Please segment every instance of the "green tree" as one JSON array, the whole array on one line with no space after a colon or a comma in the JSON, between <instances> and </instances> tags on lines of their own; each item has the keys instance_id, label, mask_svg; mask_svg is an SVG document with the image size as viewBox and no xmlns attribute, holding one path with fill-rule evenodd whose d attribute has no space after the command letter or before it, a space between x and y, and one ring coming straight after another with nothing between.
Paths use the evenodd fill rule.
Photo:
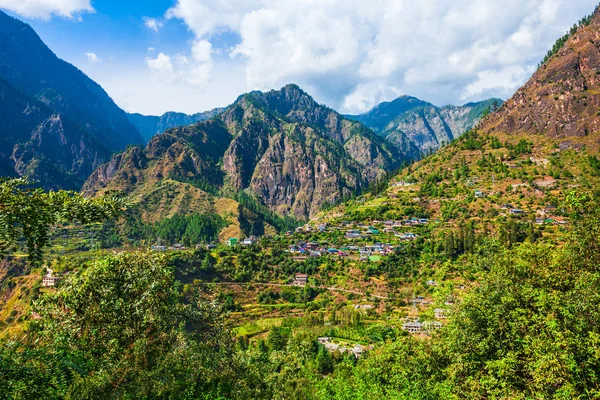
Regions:
<instances>
[{"instance_id":1,"label":"green tree","mask_svg":"<svg viewBox=\"0 0 600 400\"><path fill-rule=\"evenodd\" d=\"M41 263L43 256L43 251L50 243L49 233L52 226L64 222L78 222L84 224L104 221L115 218L121 214L125 205L124 200L116 193L110 193L103 197L95 199L86 198L76 192L66 191L52 191L46 192L39 188L30 187L31 182L24 179L2 179L0 183L0 258L17 248L21 240L25 241L30 261L34 263Z\"/></svg>"}]
</instances>

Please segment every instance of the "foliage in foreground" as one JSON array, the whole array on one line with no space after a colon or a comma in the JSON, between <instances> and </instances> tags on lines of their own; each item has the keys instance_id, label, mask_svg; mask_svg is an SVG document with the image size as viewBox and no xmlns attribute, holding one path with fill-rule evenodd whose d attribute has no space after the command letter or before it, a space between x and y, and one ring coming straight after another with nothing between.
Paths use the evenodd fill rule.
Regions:
<instances>
[{"instance_id":1,"label":"foliage in foreground","mask_svg":"<svg viewBox=\"0 0 600 400\"><path fill-rule=\"evenodd\" d=\"M159 254L125 253L99 260L71 275L58 291L41 296L34 306L42 319L30 322L22 340L3 341L0 353L0 398L124 398L341 399L577 399L600 398L600 209L592 196L570 196L574 230L566 246L560 248L538 243L526 243L484 252L464 264L455 261L453 268L480 271L481 280L455 306L448 325L427 341L404 335L394 335L358 361L338 354L330 355L308 333L285 326L272 330L267 339L250 344L243 338L236 342L222 322L221 310L215 304L199 301L193 290L184 290L175 278L175 272Z\"/></svg>"},{"instance_id":2,"label":"foliage in foreground","mask_svg":"<svg viewBox=\"0 0 600 400\"><path fill-rule=\"evenodd\" d=\"M49 233L53 225L64 222L94 223L112 219L120 215L124 207L124 200L114 193L97 199L86 198L75 192L67 191L54 191L46 192L42 189L29 187L32 183L25 179L0 179L0 258L15 250L24 237L29 258L33 263L41 262L44 248L50 244Z\"/></svg>"}]
</instances>

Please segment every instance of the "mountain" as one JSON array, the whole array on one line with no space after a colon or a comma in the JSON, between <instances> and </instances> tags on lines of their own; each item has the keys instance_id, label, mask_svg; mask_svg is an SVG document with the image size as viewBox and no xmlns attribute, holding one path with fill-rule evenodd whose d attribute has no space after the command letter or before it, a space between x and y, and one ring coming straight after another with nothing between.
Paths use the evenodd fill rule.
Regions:
<instances>
[{"instance_id":1,"label":"mountain","mask_svg":"<svg viewBox=\"0 0 600 400\"><path fill-rule=\"evenodd\" d=\"M498 108L502 102L498 98L475 103L469 103L462 106L453 106L437 107L430 103L408 96L402 96L392 101L382 103L364 114L348 117L362 123L401 148L405 154L409 154L412 159L419 159L422 155L438 149L471 128L486 114Z\"/></svg>"},{"instance_id":2,"label":"mountain","mask_svg":"<svg viewBox=\"0 0 600 400\"><path fill-rule=\"evenodd\" d=\"M456 229L469 223L477 231L504 237L509 244L517 240L534 240L538 236L554 245L560 242L560 228L569 223L568 216L561 210L568 193L595 191L600 185L600 70L600 10L584 20L566 37L561 38L548 58L522 87L496 111L486 116L477 126L432 155L401 171L377 199L348 203L320 217L325 219L338 218L365 220L376 214L379 219L418 216L439 220L438 230Z\"/></svg>"},{"instance_id":3,"label":"mountain","mask_svg":"<svg viewBox=\"0 0 600 400\"><path fill-rule=\"evenodd\" d=\"M222 112L225 108L216 108L212 110L190 115L182 113L172 112L168 112L160 116L148 116L136 113L127 114L129 121L141 134L146 143L154 136L163 132L168 129L180 126L185 126L194 124L211 118Z\"/></svg>"},{"instance_id":4,"label":"mountain","mask_svg":"<svg viewBox=\"0 0 600 400\"><path fill-rule=\"evenodd\" d=\"M256 91L241 96L223 112L210 120L187 126L174 128L152 138L145 148L133 148L116 156L93 174L84 186L85 193L92 195L111 189L123 190L143 203L149 218L156 218L157 207L162 201L158 197L173 196L168 192L157 195L156 188L167 183L180 187L184 184L190 199L218 198L225 193L234 198L242 193L276 213L302 219L315 214L326 204L330 204L365 188L398 166L402 156L397 150L360 123L349 120L332 110L317 103L296 85L288 85L280 90L265 93ZM148 198L147 193L153 193L153 199Z\"/></svg>"},{"instance_id":5,"label":"mountain","mask_svg":"<svg viewBox=\"0 0 600 400\"><path fill-rule=\"evenodd\" d=\"M26 176L36 180L45 188L56 189L61 188L78 190L92 171L110 157L111 152L94 136L64 115L55 112L39 101L31 98L0 79L0 176Z\"/></svg>"},{"instance_id":6,"label":"mountain","mask_svg":"<svg viewBox=\"0 0 600 400\"><path fill-rule=\"evenodd\" d=\"M568 37L560 40L565 42L537 71L533 76L498 112L486 119L480 130L487 133L502 132L533 134L539 134L553 138L594 136L600 132L600 68L600 15L597 10L594 15Z\"/></svg>"},{"instance_id":7,"label":"mountain","mask_svg":"<svg viewBox=\"0 0 600 400\"><path fill-rule=\"evenodd\" d=\"M0 12L0 144L0 174L5 175L19 175L35 179L46 188L61 188L78 190L94 169L108 160L112 152L120 150L131 144L142 143L142 137L128 121L126 113L115 104L101 87L76 68L57 57L41 40L29 25Z\"/></svg>"}]
</instances>

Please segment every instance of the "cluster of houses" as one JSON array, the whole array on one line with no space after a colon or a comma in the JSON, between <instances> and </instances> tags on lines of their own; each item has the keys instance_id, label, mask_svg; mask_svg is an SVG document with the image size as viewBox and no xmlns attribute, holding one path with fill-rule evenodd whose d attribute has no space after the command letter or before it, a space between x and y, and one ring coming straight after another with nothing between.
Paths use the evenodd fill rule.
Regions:
<instances>
[{"instance_id":1,"label":"cluster of houses","mask_svg":"<svg viewBox=\"0 0 600 400\"><path fill-rule=\"evenodd\" d=\"M294 245L289 246L287 252L297 255L296 259L300 260L309 257L320 257L325 255L329 255L343 257L347 257L353 254L358 254L361 260L379 261L381 256L385 256L393 253L395 248L392 244L386 243L376 243L372 245L358 246L344 246L339 248L329 247L316 243L308 243L301 241Z\"/></svg>"},{"instance_id":2,"label":"cluster of houses","mask_svg":"<svg viewBox=\"0 0 600 400\"><path fill-rule=\"evenodd\" d=\"M560 225L564 225L568 223L565 219L548 218L556 214L557 208L554 206L547 206L543 208L536 210L536 214L535 223L539 225L548 224ZM519 208L515 208L512 204L503 204L499 207L503 210L514 216L521 216L526 214L525 210Z\"/></svg>"},{"instance_id":3,"label":"cluster of houses","mask_svg":"<svg viewBox=\"0 0 600 400\"><path fill-rule=\"evenodd\" d=\"M233 247L239 244L243 246L250 246L254 244L258 241L258 237L252 235L246 238L245 238L240 242L238 238L229 238L227 242L228 247Z\"/></svg>"},{"instance_id":4,"label":"cluster of houses","mask_svg":"<svg viewBox=\"0 0 600 400\"><path fill-rule=\"evenodd\" d=\"M373 349L373 346L364 346L357 344L352 347L346 347L332 342L332 339L329 337L319 337L318 342L324 346L329 352L334 352L338 351L342 353L351 353L357 358L361 357L365 352Z\"/></svg>"},{"instance_id":5,"label":"cluster of houses","mask_svg":"<svg viewBox=\"0 0 600 400\"><path fill-rule=\"evenodd\" d=\"M410 320L403 323L402 329L412 334L417 334L430 333L443 327L442 323L438 321L429 321L421 322L418 320Z\"/></svg>"},{"instance_id":6,"label":"cluster of houses","mask_svg":"<svg viewBox=\"0 0 600 400\"><path fill-rule=\"evenodd\" d=\"M388 220L384 221L374 220L369 223L356 223L348 221L343 221L339 224L332 225L324 223L319 224L315 227L308 224L296 229L296 233L309 233L314 231L321 232L338 232L347 229L347 236L353 236L357 238L363 235L376 235L380 233L380 229L376 226L383 227L384 232L389 232L393 231L393 228L427 225L430 221L425 218L409 218L411 219L399 220ZM292 232L288 232L288 234L292 234Z\"/></svg>"}]
</instances>

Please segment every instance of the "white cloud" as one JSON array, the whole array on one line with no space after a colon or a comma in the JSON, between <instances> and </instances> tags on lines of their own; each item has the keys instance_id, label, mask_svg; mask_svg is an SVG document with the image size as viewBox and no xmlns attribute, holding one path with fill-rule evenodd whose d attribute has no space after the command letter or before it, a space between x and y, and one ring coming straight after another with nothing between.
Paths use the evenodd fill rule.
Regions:
<instances>
[{"instance_id":1,"label":"white cloud","mask_svg":"<svg viewBox=\"0 0 600 400\"><path fill-rule=\"evenodd\" d=\"M164 22L161 20L154 18L147 17L143 17L143 21L145 26L151 30L155 32L157 32L164 26Z\"/></svg>"},{"instance_id":2,"label":"white cloud","mask_svg":"<svg viewBox=\"0 0 600 400\"><path fill-rule=\"evenodd\" d=\"M32 18L49 19L53 16L58 16L68 18L72 18L78 16L83 13L93 13L94 9L91 4L91 0L0 0L0 8L8 10L27 18Z\"/></svg>"},{"instance_id":3,"label":"white cloud","mask_svg":"<svg viewBox=\"0 0 600 400\"><path fill-rule=\"evenodd\" d=\"M199 40L194 43L191 50L193 59L198 62L203 63L210 62L211 60L212 47L211 43L205 40Z\"/></svg>"},{"instance_id":4,"label":"white cloud","mask_svg":"<svg viewBox=\"0 0 600 400\"><path fill-rule=\"evenodd\" d=\"M157 76L163 80L170 83L174 83L177 79L177 75L172 62L171 57L161 52L156 58L146 57L146 63L150 70Z\"/></svg>"},{"instance_id":5,"label":"white cloud","mask_svg":"<svg viewBox=\"0 0 600 400\"><path fill-rule=\"evenodd\" d=\"M89 62L96 63L101 61L101 59L95 53L91 52L86 52L85 55Z\"/></svg>"},{"instance_id":6,"label":"white cloud","mask_svg":"<svg viewBox=\"0 0 600 400\"><path fill-rule=\"evenodd\" d=\"M147 50L148 53L153 53L157 50L153 47L148 47Z\"/></svg>"},{"instance_id":7,"label":"white cloud","mask_svg":"<svg viewBox=\"0 0 600 400\"><path fill-rule=\"evenodd\" d=\"M378 0L374 1L354 0L177 0L176 4L165 13L165 19L180 18L195 35L190 46L191 62L184 74L188 83L206 82L217 68L218 56L224 48L213 48L211 42L216 33L229 32L240 38L237 43L227 44L233 61L243 68L247 89L271 89L292 81L313 90L316 98L347 113L363 111L380 101L400 93L410 94L440 104L477 100L487 96L510 96L526 79L554 41L571 25L593 9L598 0L503 0L456 0L449 2L434 0Z\"/></svg>"}]
</instances>

